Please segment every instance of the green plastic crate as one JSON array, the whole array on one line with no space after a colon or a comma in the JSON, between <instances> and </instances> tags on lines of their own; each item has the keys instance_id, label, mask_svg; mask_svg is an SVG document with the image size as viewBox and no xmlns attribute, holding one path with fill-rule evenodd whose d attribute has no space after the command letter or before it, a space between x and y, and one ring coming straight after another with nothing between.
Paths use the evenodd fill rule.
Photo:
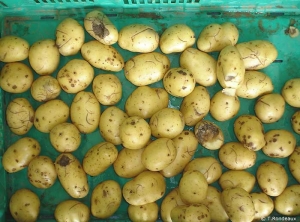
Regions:
<instances>
[{"instance_id":1,"label":"green plastic crate","mask_svg":"<svg viewBox=\"0 0 300 222\"><path fill-rule=\"evenodd\" d=\"M23 37L31 44L38 40L45 38L55 38L55 29L61 20L67 17L72 17L82 23L86 13L97 8L104 11L119 30L127 24L138 23L151 24L160 34L169 26L176 23L186 23L194 30L197 38L204 26L211 23L222 23L228 21L232 22L238 27L240 35L239 42L257 39L269 40L275 45L278 51L278 57L276 61L262 71L270 76L275 87L274 92L280 93L283 84L290 78L300 77L300 36L293 38L289 37L285 32L291 23L300 30L300 0L283 1L278 0L272 1L246 0L242 1L208 0L63 0L0 0L0 28L1 36L10 35L15 35ZM10 197L17 189L25 187L30 189L37 193L41 200L41 208L39 221L54 221L53 213L56 205L61 201L70 198L58 181L49 189L38 189L32 186L27 179L27 169L11 174L7 174L0 163L0 221L14 221L9 213L8 205ZM40 104L32 99L29 91L22 94L8 94L0 89L0 161L6 148L20 137L11 133L5 122L5 112L7 104L13 99L20 96L28 99L35 108ZM37 139L42 145L41 155L47 155L54 160L58 154L50 144L48 134L40 133L33 127L27 135ZM103 140L98 130L90 134L82 136L82 143L78 150L73 153L81 160L88 149ZM291 116L297 109L286 104L285 116L277 122L272 124L264 124L265 131L272 129L286 129L292 131L290 120ZM111 166L105 173L88 179L91 189L100 182L107 179L114 179L122 185L129 180L117 177ZM205 119L213 121L224 130L225 142L236 141L232 126L236 117L226 122L217 122L209 114ZM115 73L123 82L123 97L117 106L123 109L126 99L135 87L125 79L124 75L122 71ZM110 218L104 221L127 221L127 203L123 200L119 210ZM238 115L246 113L254 114L253 108L255 100L240 99L242 104ZM195 157L206 156L212 156L218 159L218 152L205 149L199 145ZM255 174L258 165L266 160L271 159L259 151L256 165L246 170ZM289 185L298 184L288 170L287 158L273 160L283 164L289 174ZM178 184L181 174L173 178L167 179L167 193ZM171 67L179 67L179 52L168 55L171 62ZM116 49L120 51L125 61L137 54L123 50L115 44ZM70 57L62 57L60 66L52 76L56 76L58 70L68 61L72 58L81 58L80 54ZM218 83L208 88L211 97L222 88ZM170 106L179 108L182 99L170 97ZM70 104L74 95L63 93L58 97ZM88 196L79 200L90 206L91 191ZM95 68L95 74L108 73L105 71ZM298 147L300 144L300 136L294 133ZM285 217L290 220L299 221L300 217ZM272 215L274 220L281 215L274 211ZM163 87L161 82L153 84L153 86ZM86 41L91 40L90 36L86 33ZM253 191L259 191L257 184ZM219 188L218 182L212 184ZM211 53L217 59L217 53ZM193 130L192 126L185 129ZM5 64L0 63L0 69ZM285 220L280 217L276 220ZM28 65L28 60L23 61ZM102 111L107 107L102 106ZM35 73L35 78L39 77ZM90 86L87 90L91 90Z\"/></svg>"}]
</instances>

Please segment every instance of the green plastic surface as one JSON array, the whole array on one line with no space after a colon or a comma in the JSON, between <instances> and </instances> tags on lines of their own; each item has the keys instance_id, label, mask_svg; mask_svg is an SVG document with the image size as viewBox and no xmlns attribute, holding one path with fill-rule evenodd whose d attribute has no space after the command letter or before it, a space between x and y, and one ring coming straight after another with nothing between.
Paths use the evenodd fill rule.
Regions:
<instances>
[{"instance_id":1,"label":"green plastic surface","mask_svg":"<svg viewBox=\"0 0 300 222\"><path fill-rule=\"evenodd\" d=\"M98 8L104 11L119 30L127 24L142 23L153 26L160 35L171 24L182 23L188 24L194 31L197 38L204 26L213 23L221 23L229 21L235 24L239 30L239 42L257 39L263 39L271 41L276 47L278 51L278 57L276 61L262 71L270 76L275 87L274 92L280 93L283 84L290 78L300 77L300 50L300 36L291 39L285 32L291 23L300 29L300 20L299 1L273 1L272 5L265 3L269 1L243 1L244 5L237 5L236 1L230 1L224 7L224 1L216 0L211 1L183 0L116 0L112 1L80 0L32 0L18 1L0 0L1 36L10 35L21 36L31 44L38 40L48 38L55 39L55 29L61 20L67 17L76 18L82 25L85 14L93 9ZM70 199L69 195L65 192L58 180L53 186L47 189L39 189L32 186L27 179L27 169L11 174L7 174L0 163L0 221L13 221L8 208L9 197L17 190L24 187L32 190L38 194L41 200L41 208L39 221L54 221L53 213L57 204L63 200ZM26 97L36 109L40 104L31 97L30 91L20 94L10 94L0 90L0 161L6 148L21 137L13 134L7 126L4 117L7 104L16 97ZM48 155L53 161L58 156L58 152L52 147L49 141L49 135L38 131L33 127L26 135L37 139L42 145L41 155ZM294 133L299 147L300 137L292 131L290 120L291 116L297 109L287 105L284 115L278 122L271 124L264 124L265 131L272 129L286 129ZM90 147L104 140L97 129L95 132L82 136L82 142L78 150L73 153L80 161ZM100 182L107 179L114 179L122 185L129 179L119 178L111 166L105 173L95 177L87 177L91 190ZM269 158L259 150L256 165L246 170L255 174L258 165L267 160L271 159L284 165L289 175L289 185L298 183L290 174L287 163L287 158L279 159ZM208 114L205 119L213 121L224 130L225 142L236 141L233 131L233 123L236 117L226 122L216 121ZM123 70L115 73L123 83L123 97L117 106L123 109L126 99L135 88L124 76ZM110 218L104 221L128 221L127 210L128 204L123 200L119 210ZM250 100L240 98L241 108L237 116L247 113L254 114L253 107L256 99ZM218 159L218 151L210 151L199 145L195 157L206 156L212 156ZM181 175L167 179L167 193L177 185ZM125 61L137 54L122 49L115 43L114 47L123 55ZM168 55L171 62L171 67L179 67L179 52ZM56 76L59 69L69 60L75 58L82 58L80 54L69 57L61 57L60 67L51 75ZM179 108L182 99L170 96L170 107ZM63 92L58 96L70 105L74 95ZM211 97L222 87L217 83L208 88ZM90 206L91 191L88 196L79 200ZM95 68L95 74L106 73L112 73ZM156 87L163 87L161 81L152 85ZM86 41L93 39L86 32ZM253 191L260 191L257 184ZM281 216L274 211L272 216ZM211 53L217 59L218 53ZM219 188L218 182L212 184ZM192 126L185 129L193 130ZM91 85L86 89L91 91ZM102 106L102 112L107 107ZM29 64L27 59L24 63ZM1 63L0 68L5 64ZM35 78L39 77L35 73ZM119 151L122 146L118 146Z\"/></svg>"}]
</instances>

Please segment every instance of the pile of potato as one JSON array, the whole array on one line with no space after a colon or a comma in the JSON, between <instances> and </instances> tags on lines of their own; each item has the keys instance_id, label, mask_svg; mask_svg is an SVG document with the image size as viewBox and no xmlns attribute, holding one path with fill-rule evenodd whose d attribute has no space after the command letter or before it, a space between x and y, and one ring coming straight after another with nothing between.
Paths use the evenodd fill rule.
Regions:
<instances>
[{"instance_id":1,"label":"pile of potato","mask_svg":"<svg viewBox=\"0 0 300 222\"><path fill-rule=\"evenodd\" d=\"M176 24L166 28L160 36L152 27L144 24L131 24L119 30L102 11L94 10L86 15L83 24L71 18L64 19L56 28L56 39L43 39L31 45L23 38L15 36L5 36L0 39L0 61L4 62L0 76L0 86L5 92L21 95L8 103L6 110L6 122L12 133L23 137L7 147L2 159L3 168L10 174L27 168L29 181L34 187L45 189L51 187L57 179L71 198L56 205L54 216L57 221L89 221L91 216L101 219L109 218L116 213L122 201L128 202L128 216L131 221L155 221L159 219L166 221L252 221L269 216L275 209L280 215L293 216L300 215L300 184L288 186L288 170L300 183L300 152L295 135L300 133L300 110L290 119L294 133L283 129L265 131L263 125L276 122L283 116L286 104L300 108L300 78L291 79L285 83L280 94L273 93L274 88L271 78L260 70L270 65L277 57L277 50L271 42L264 40L255 40L247 42L238 42L239 34L237 27L229 22L207 25L197 38L193 30L186 24ZM17 221L34 221L38 218L41 205L39 197L33 191L24 188L15 192L10 199L9 207L12 217ZM82 135L92 133L98 129L104 140L89 149L81 162L72 154L81 144ZM43 133L47 133L52 146L60 153L54 161L49 157L41 155L41 147L38 139L26 136L32 127ZM98 176L105 171L112 166L117 175L128 180L123 186L114 180L104 180L94 187L90 187L88 176ZM271 158L289 158L289 169L274 161L260 162L255 176L246 170L256 164L258 150ZM235 118L233 127L236 141L225 142L223 129L217 123ZM128 98L122 98L124 86L117 76L111 73L123 71L127 80L137 87ZM241 106L239 98L255 99L255 115L247 114L237 115ZM206 149L218 151L219 159L211 156L194 157L199 144ZM123 49L137 54L126 61L113 45L117 44ZM166 179L181 175L177 186L168 192ZM172 67L168 54L180 53L180 67ZM61 56L72 56L81 53L82 59L71 59L58 70ZM71 105L58 98L62 91L75 95ZM34 101L41 102L36 109L21 94L29 90ZM210 98L208 87L218 83L222 89ZM170 106L170 97L183 98L179 108ZM90 207L79 201L91 191ZM110 73L95 75L94 68L102 69ZM262 192L251 192L257 181ZM150 85L162 81L163 88L155 88ZM90 41L85 41L85 31L94 38ZM122 99L126 101L123 110L117 105ZM211 56L210 52L219 52L217 60ZM210 184L218 181L221 191ZM214 122L204 119L209 114L214 118ZM23 63L27 58L30 66ZM85 90L92 85L92 91ZM38 78L34 78L34 73L38 74ZM52 75L57 70L57 77ZM224 173L222 167L227 169Z\"/></svg>"}]
</instances>

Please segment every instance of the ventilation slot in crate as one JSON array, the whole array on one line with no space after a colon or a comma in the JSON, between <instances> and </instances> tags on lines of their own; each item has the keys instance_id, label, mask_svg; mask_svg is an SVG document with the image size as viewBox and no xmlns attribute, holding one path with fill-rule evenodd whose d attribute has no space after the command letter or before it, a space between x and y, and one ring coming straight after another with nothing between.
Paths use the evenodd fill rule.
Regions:
<instances>
[{"instance_id":1,"label":"ventilation slot in crate","mask_svg":"<svg viewBox=\"0 0 300 222\"><path fill-rule=\"evenodd\" d=\"M94 0L34 0L35 3L79 3L90 2L94 2Z\"/></svg>"}]
</instances>

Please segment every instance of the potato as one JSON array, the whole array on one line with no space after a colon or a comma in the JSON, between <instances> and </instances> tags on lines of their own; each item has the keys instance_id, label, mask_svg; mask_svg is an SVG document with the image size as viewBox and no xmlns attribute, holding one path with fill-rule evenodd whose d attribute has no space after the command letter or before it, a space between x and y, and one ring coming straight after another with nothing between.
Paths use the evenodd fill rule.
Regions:
<instances>
[{"instance_id":1,"label":"potato","mask_svg":"<svg viewBox=\"0 0 300 222\"><path fill-rule=\"evenodd\" d=\"M266 194L262 192L253 192L255 193L250 193L251 198L253 202L255 210L255 215L254 219L256 220L260 220L267 217L272 213L274 208L274 204L273 199Z\"/></svg>"},{"instance_id":2,"label":"potato","mask_svg":"<svg viewBox=\"0 0 300 222\"><path fill-rule=\"evenodd\" d=\"M149 25L144 24L140 24L136 23L138 24L133 24L127 25L121 28L119 32L118 45L122 48L129 51L133 52L146 53L152 52L157 49L157 48L159 44L159 35L155 29Z\"/></svg>"},{"instance_id":3,"label":"potato","mask_svg":"<svg viewBox=\"0 0 300 222\"><path fill-rule=\"evenodd\" d=\"M298 91L299 93L300 83L300 78L293 78L286 81L281 91L281 94L285 100L285 102L289 104L290 106L300 108L300 97Z\"/></svg>"},{"instance_id":4,"label":"potato","mask_svg":"<svg viewBox=\"0 0 300 222\"><path fill-rule=\"evenodd\" d=\"M179 135L183 130L185 125L184 119L182 113L178 110L174 108L170 108L168 107L160 110L153 114L151 118L150 119L149 123L151 130L152 135L157 138L163 138L163 137L172 139Z\"/></svg>"},{"instance_id":5,"label":"potato","mask_svg":"<svg viewBox=\"0 0 300 222\"><path fill-rule=\"evenodd\" d=\"M300 183L300 168L298 167L300 162L300 146L296 147L291 155L289 156L288 161L288 165L290 172L295 179Z\"/></svg>"},{"instance_id":6,"label":"potato","mask_svg":"<svg viewBox=\"0 0 300 222\"><path fill-rule=\"evenodd\" d=\"M186 165L189 163L197 149L198 143L197 139L192 131L184 130L176 137L173 140L176 150L176 156L172 163L168 165L168 166L161 170L162 175L165 177L169 178L177 175L181 172L182 172Z\"/></svg>"},{"instance_id":7,"label":"potato","mask_svg":"<svg viewBox=\"0 0 300 222\"><path fill-rule=\"evenodd\" d=\"M243 42L236 44L236 47L240 53L241 56L243 60L244 64L246 70L259 70L264 68L268 66L276 59L278 54L277 50L274 45L270 42L266 40L253 40L251 41Z\"/></svg>"},{"instance_id":8,"label":"potato","mask_svg":"<svg viewBox=\"0 0 300 222\"><path fill-rule=\"evenodd\" d=\"M56 45L55 40L51 39L43 39L34 43L30 46L28 59L30 64L32 68L37 74L42 75L49 75L53 73L58 67L60 60L60 54L57 46Z\"/></svg>"},{"instance_id":9,"label":"potato","mask_svg":"<svg viewBox=\"0 0 300 222\"><path fill-rule=\"evenodd\" d=\"M123 146L129 149L139 149L145 147L145 146L149 141L151 137L151 129L147 121L140 117L136 116L132 116L125 119L120 126L120 137Z\"/></svg>"},{"instance_id":10,"label":"potato","mask_svg":"<svg viewBox=\"0 0 300 222\"><path fill-rule=\"evenodd\" d=\"M196 136L198 140L198 143L207 149L212 150L216 150L220 148L224 143L224 135L220 127L218 126L214 123L207 120L202 119L195 125L194 130Z\"/></svg>"},{"instance_id":11,"label":"potato","mask_svg":"<svg viewBox=\"0 0 300 222\"><path fill-rule=\"evenodd\" d=\"M7 63L2 67L0 75L0 85L3 90L10 93L22 93L27 91L31 86L33 82L33 73L31 69L26 64L19 62L13 62L11 63Z\"/></svg>"},{"instance_id":12,"label":"potato","mask_svg":"<svg viewBox=\"0 0 300 222\"><path fill-rule=\"evenodd\" d=\"M159 207L157 203L155 202L137 206L131 205L128 206L128 210L127 210L129 218L132 222L153 222L157 221L158 217Z\"/></svg>"},{"instance_id":13,"label":"potato","mask_svg":"<svg viewBox=\"0 0 300 222\"><path fill-rule=\"evenodd\" d=\"M236 118L234 122L234 132L239 142L241 142L244 146L245 147L251 150L256 151L260 150L266 143L265 139L264 138L264 128L261 121L255 116L250 114L243 114Z\"/></svg>"},{"instance_id":14,"label":"potato","mask_svg":"<svg viewBox=\"0 0 300 222\"><path fill-rule=\"evenodd\" d=\"M76 198L82 198L86 196L88 194L89 190L89 185L87 180L87 176L85 172L82 167L81 163L79 161L73 154L69 153L62 153L57 156L57 157L54 163L58 178L61 184L64 189L71 197Z\"/></svg>"},{"instance_id":15,"label":"potato","mask_svg":"<svg viewBox=\"0 0 300 222\"><path fill-rule=\"evenodd\" d=\"M34 99L39 102L45 102L50 100L55 99L60 95L61 91L61 87L57 79L51 76L47 75L48 76L42 76L38 77L35 81L34 80L31 86L31 94Z\"/></svg>"},{"instance_id":16,"label":"potato","mask_svg":"<svg viewBox=\"0 0 300 222\"><path fill-rule=\"evenodd\" d=\"M244 77L244 81L236 91L236 95L239 97L249 99L253 99L265 94L273 92L274 86L270 77L264 73L260 71L251 70L249 71L245 71Z\"/></svg>"},{"instance_id":17,"label":"potato","mask_svg":"<svg viewBox=\"0 0 300 222\"><path fill-rule=\"evenodd\" d=\"M71 200L65 200L59 203L56 207L54 212L54 216L57 222L70 222L77 221L88 222L90 219L90 210L87 205L77 200L73 200L69 199Z\"/></svg>"},{"instance_id":18,"label":"potato","mask_svg":"<svg viewBox=\"0 0 300 222\"><path fill-rule=\"evenodd\" d=\"M93 93L85 91L81 91L76 94L76 95L73 100L70 107L70 114L71 122L78 128L81 133L83 133L87 134L93 132L97 129L99 124L101 111L101 107L98 101Z\"/></svg>"},{"instance_id":19,"label":"potato","mask_svg":"<svg viewBox=\"0 0 300 222\"><path fill-rule=\"evenodd\" d=\"M255 209L250 194L242 188L240 187L236 187L234 188L229 188L222 191L221 196L221 201L224 208L230 220L230 221L234 222L245 221L251 221L254 219L255 215Z\"/></svg>"},{"instance_id":20,"label":"potato","mask_svg":"<svg viewBox=\"0 0 300 222\"><path fill-rule=\"evenodd\" d=\"M171 210L171 218L173 222L182 222L193 221L206 222L210 222L211 220L209 211L205 205L201 204L199 204L195 205L177 206Z\"/></svg>"},{"instance_id":21,"label":"potato","mask_svg":"<svg viewBox=\"0 0 300 222\"><path fill-rule=\"evenodd\" d=\"M206 179L208 184L211 184L217 181L220 177L222 173L222 168L220 163L216 158L209 156L205 157L198 157L191 160L185 167L183 172L197 170L203 174Z\"/></svg>"},{"instance_id":22,"label":"potato","mask_svg":"<svg viewBox=\"0 0 300 222\"><path fill-rule=\"evenodd\" d=\"M56 182L57 176L57 175L53 161L47 156L38 156L33 159L29 162L28 168L27 175L30 182L34 187L45 189L50 187Z\"/></svg>"},{"instance_id":23,"label":"potato","mask_svg":"<svg viewBox=\"0 0 300 222\"><path fill-rule=\"evenodd\" d=\"M280 94L276 93L272 93L261 96L257 99L254 108L256 116L260 119L262 123L273 123L277 121L283 116L285 109L285 101L283 97Z\"/></svg>"},{"instance_id":24,"label":"potato","mask_svg":"<svg viewBox=\"0 0 300 222\"><path fill-rule=\"evenodd\" d=\"M234 24L229 22L227 22L220 24L216 23L212 23L204 27L204 28L201 32L197 40L197 48L201 50L201 51L208 52L220 51L225 47L229 45L234 45L237 43L239 36L239 32L237 28Z\"/></svg>"},{"instance_id":25,"label":"potato","mask_svg":"<svg viewBox=\"0 0 300 222\"><path fill-rule=\"evenodd\" d=\"M28 165L32 159L40 154L41 148L41 147L38 141L33 138L29 137L22 137L16 141L7 148L3 154L2 161L3 168L4 168L6 172L10 173L17 172L23 169L28 166Z\"/></svg>"},{"instance_id":26,"label":"potato","mask_svg":"<svg viewBox=\"0 0 300 222\"><path fill-rule=\"evenodd\" d=\"M165 54L180 52L184 51L186 48L190 47L194 44L196 40L194 31L187 25L185 24L175 24L168 27L168 28L164 30L160 38L159 46L161 51Z\"/></svg>"},{"instance_id":27,"label":"potato","mask_svg":"<svg viewBox=\"0 0 300 222\"><path fill-rule=\"evenodd\" d=\"M139 175L125 183L122 189L122 193L124 198L126 202L132 205L142 205L156 201L163 197L166 191L166 183L165 179L159 172L149 171L144 171L139 174Z\"/></svg>"},{"instance_id":28,"label":"potato","mask_svg":"<svg viewBox=\"0 0 300 222\"><path fill-rule=\"evenodd\" d=\"M221 163L227 168L231 170L242 170L247 169L251 167L255 164L257 157L256 152L252 150L246 148L242 143L233 141L232 142L228 142L222 145L219 151L218 155Z\"/></svg>"},{"instance_id":29,"label":"potato","mask_svg":"<svg viewBox=\"0 0 300 222\"><path fill-rule=\"evenodd\" d=\"M296 111L292 116L291 121L292 129L293 129L295 133L300 134L300 111Z\"/></svg>"},{"instance_id":30,"label":"potato","mask_svg":"<svg viewBox=\"0 0 300 222\"><path fill-rule=\"evenodd\" d=\"M178 97L184 97L190 94L194 89L196 85L195 79L193 75L189 70L179 67L175 68L172 68L167 71L163 78L163 85L167 92L173 96Z\"/></svg>"},{"instance_id":31,"label":"potato","mask_svg":"<svg viewBox=\"0 0 300 222\"><path fill-rule=\"evenodd\" d=\"M203 119L209 112L210 102L210 96L208 90L203 86L196 86L192 92L190 94L183 98L183 99L180 106L180 111L183 115L185 124L188 126L192 126L196 125L196 123Z\"/></svg>"},{"instance_id":32,"label":"potato","mask_svg":"<svg viewBox=\"0 0 300 222\"><path fill-rule=\"evenodd\" d=\"M148 170L155 171L160 171L162 170L172 163L176 157L177 151L175 144L172 139L166 138L158 138L149 143L145 148L142 154L141 161L142 159L142 163Z\"/></svg>"},{"instance_id":33,"label":"potato","mask_svg":"<svg viewBox=\"0 0 300 222\"><path fill-rule=\"evenodd\" d=\"M283 191L286 187L288 182L288 177L287 173L285 169L282 165L278 163L273 161L267 160L259 165L256 172L256 176L258 184L262 190L263 192L272 197L279 196Z\"/></svg>"},{"instance_id":34,"label":"potato","mask_svg":"<svg viewBox=\"0 0 300 222\"><path fill-rule=\"evenodd\" d=\"M91 212L94 217L98 218L103 219L107 218L111 216L117 211L120 206L122 198L122 193L120 185L115 181L113 180L104 180L96 186L93 190L91 197Z\"/></svg>"},{"instance_id":35,"label":"potato","mask_svg":"<svg viewBox=\"0 0 300 222\"><path fill-rule=\"evenodd\" d=\"M114 105L118 103L121 99L122 95L122 86L121 82L117 76L112 74L98 74L94 79L92 84L92 88L93 92L100 104L107 105Z\"/></svg>"},{"instance_id":36,"label":"potato","mask_svg":"<svg viewBox=\"0 0 300 222\"><path fill-rule=\"evenodd\" d=\"M145 119L151 118L153 114L164 108L167 108L169 103L169 95L164 88L155 88L147 86L140 86L135 89L129 96L126 101L124 109L126 113L130 116L137 116L141 117Z\"/></svg>"},{"instance_id":37,"label":"potato","mask_svg":"<svg viewBox=\"0 0 300 222\"><path fill-rule=\"evenodd\" d=\"M82 59L71 59L60 69L57 75L57 79L61 87L65 92L70 93L77 93L81 91L86 89L91 83L93 81L94 75L94 70L92 66L86 61Z\"/></svg>"},{"instance_id":38,"label":"potato","mask_svg":"<svg viewBox=\"0 0 300 222\"><path fill-rule=\"evenodd\" d=\"M120 138L120 129L119 131L120 126L125 119L129 116L122 110L116 106L110 106L104 110L100 117L99 124L99 130L102 137L108 142L110 142L115 145L119 145L123 143L122 142Z\"/></svg>"},{"instance_id":39,"label":"potato","mask_svg":"<svg viewBox=\"0 0 300 222\"><path fill-rule=\"evenodd\" d=\"M117 28L115 26L110 20L102 11L98 10L94 10L86 14L86 15L84 19L84 27L87 32L94 38L100 42L106 45L111 45L117 42L118 40L118 36L119 36Z\"/></svg>"},{"instance_id":40,"label":"potato","mask_svg":"<svg viewBox=\"0 0 300 222\"><path fill-rule=\"evenodd\" d=\"M6 109L6 120L7 124L12 132L15 134L20 135L24 135L32 128L33 124L35 111L29 101L25 98L16 98L12 100L11 100L8 105Z\"/></svg>"},{"instance_id":41,"label":"potato","mask_svg":"<svg viewBox=\"0 0 300 222\"><path fill-rule=\"evenodd\" d=\"M73 124L71 123L65 122L59 124L55 126L50 130L49 135L50 141L53 147L59 152L72 152L78 149L81 143L81 135L77 127Z\"/></svg>"},{"instance_id":42,"label":"potato","mask_svg":"<svg viewBox=\"0 0 300 222\"><path fill-rule=\"evenodd\" d=\"M195 82L205 87L214 85L215 84L217 80L216 73L216 67L217 63L214 57L206 53L194 48L187 48L181 53L179 63L180 63L180 67L187 69L192 73L195 79Z\"/></svg>"},{"instance_id":43,"label":"potato","mask_svg":"<svg viewBox=\"0 0 300 222\"><path fill-rule=\"evenodd\" d=\"M45 133L49 133L53 127L61 123L63 123L67 121L69 117L69 111L70 109L68 105L63 101L59 99L53 99L55 100L50 100L38 106L35 112L34 123L35 128L39 131Z\"/></svg>"},{"instance_id":44,"label":"potato","mask_svg":"<svg viewBox=\"0 0 300 222\"><path fill-rule=\"evenodd\" d=\"M300 207L299 209L300 201L300 186L299 184L296 184L286 187L284 190L279 196L275 197L274 202L274 207L277 212L282 215L289 216L299 216L300 212Z\"/></svg>"},{"instance_id":45,"label":"potato","mask_svg":"<svg viewBox=\"0 0 300 222\"><path fill-rule=\"evenodd\" d=\"M242 59L241 55L238 50L235 46L234 46L229 45L224 48L223 48L219 54L217 61L217 79L219 83L222 87L223 88L222 92L226 94L226 95L233 96L236 94L236 90L243 84L244 80L245 69L243 60Z\"/></svg>"},{"instance_id":46,"label":"potato","mask_svg":"<svg viewBox=\"0 0 300 222\"><path fill-rule=\"evenodd\" d=\"M124 60L121 54L112 46L103 44L100 42L96 40L92 40L87 42L86 42L82 45L81 50L82 57L92 65L93 67L101 69L108 71L112 71L117 72L122 70L124 66Z\"/></svg>"},{"instance_id":47,"label":"potato","mask_svg":"<svg viewBox=\"0 0 300 222\"><path fill-rule=\"evenodd\" d=\"M78 53L85 40L85 34L84 29L79 22L72 18L65 18L60 22L56 28L56 44L61 55L65 56L69 56L74 55Z\"/></svg>"},{"instance_id":48,"label":"potato","mask_svg":"<svg viewBox=\"0 0 300 222\"><path fill-rule=\"evenodd\" d=\"M170 62L169 58L165 55L161 53L157 52L150 52L148 53L144 53L136 55L131 58L127 60L124 66L124 72L126 79L136 86L143 86L152 84L157 82L161 80L170 67Z\"/></svg>"},{"instance_id":49,"label":"potato","mask_svg":"<svg viewBox=\"0 0 300 222\"><path fill-rule=\"evenodd\" d=\"M118 150L117 149L112 143L106 142L101 142L91 147L85 154L82 163L83 170L89 175L92 176L96 176L102 173L110 167L114 162L117 158L118 154Z\"/></svg>"},{"instance_id":50,"label":"potato","mask_svg":"<svg viewBox=\"0 0 300 222\"><path fill-rule=\"evenodd\" d=\"M228 188L240 187L244 189L246 191L250 193L254 187L256 180L254 175L244 170L230 170L226 171L220 176L219 181L218 181L222 189L224 190Z\"/></svg>"},{"instance_id":51,"label":"potato","mask_svg":"<svg viewBox=\"0 0 300 222\"><path fill-rule=\"evenodd\" d=\"M262 148L263 153L267 155L268 156L278 158L284 158L290 156L293 152L296 146L296 139L292 133L287 130L283 129L273 129L275 130L270 130L267 132L265 134L266 145Z\"/></svg>"},{"instance_id":52,"label":"potato","mask_svg":"<svg viewBox=\"0 0 300 222\"><path fill-rule=\"evenodd\" d=\"M22 61L28 58L29 52L29 43L24 39L20 37L12 35L7 35L9 36L4 36L0 38L0 61L3 62L15 62Z\"/></svg>"},{"instance_id":53,"label":"potato","mask_svg":"<svg viewBox=\"0 0 300 222\"><path fill-rule=\"evenodd\" d=\"M211 98L210 102L210 106L209 111L212 117L217 120L220 121L226 121L230 119L231 119L237 115L240 109L240 102L239 98L235 95L234 96L230 96L226 94L221 91L219 91Z\"/></svg>"},{"instance_id":54,"label":"potato","mask_svg":"<svg viewBox=\"0 0 300 222\"><path fill-rule=\"evenodd\" d=\"M9 209L12 216L17 222L35 222L37 219L40 213L40 209L41 203L38 195L32 191L26 188L22 188L14 192L9 201Z\"/></svg>"}]
</instances>

